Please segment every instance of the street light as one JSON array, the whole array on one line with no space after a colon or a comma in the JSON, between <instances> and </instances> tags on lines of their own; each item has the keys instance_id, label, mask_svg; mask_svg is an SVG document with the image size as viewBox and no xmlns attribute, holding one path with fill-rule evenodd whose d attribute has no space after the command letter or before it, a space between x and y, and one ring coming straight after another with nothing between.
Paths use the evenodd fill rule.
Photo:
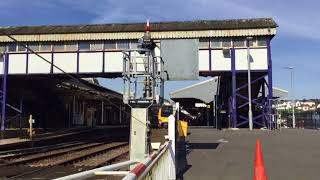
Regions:
<instances>
[{"instance_id":1,"label":"street light","mask_svg":"<svg viewBox=\"0 0 320 180\"><path fill-rule=\"evenodd\" d=\"M293 128L296 128L295 112L295 103L293 89L293 72L294 68L290 66L288 67L286 67L284 68L290 70L290 88L291 94L292 110L292 118Z\"/></svg>"},{"instance_id":2,"label":"street light","mask_svg":"<svg viewBox=\"0 0 320 180\"><path fill-rule=\"evenodd\" d=\"M252 106L251 89L251 64L250 60L251 62L250 53L250 41L254 38L250 37L247 37L246 41L247 47L247 55L248 71L248 99L249 107L248 112L249 126L249 130L253 130L253 126L252 111Z\"/></svg>"}]
</instances>

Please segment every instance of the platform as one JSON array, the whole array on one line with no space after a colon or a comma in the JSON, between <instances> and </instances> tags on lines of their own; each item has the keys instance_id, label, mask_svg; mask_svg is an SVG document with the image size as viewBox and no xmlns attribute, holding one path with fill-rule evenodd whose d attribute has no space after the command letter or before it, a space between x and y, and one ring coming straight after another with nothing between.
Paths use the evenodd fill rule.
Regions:
<instances>
[{"instance_id":1,"label":"platform","mask_svg":"<svg viewBox=\"0 0 320 180\"><path fill-rule=\"evenodd\" d=\"M207 129L190 129L190 134L187 138L187 164L182 174L182 179L189 180L193 179L202 180L206 179L215 180L230 180L234 179L241 180L253 179L255 144L257 138L261 138L266 171L269 179L305 179L312 180L319 179L320 153L320 131L316 130L298 130L286 129L282 131L264 131L258 130L251 132L244 129L237 131L233 131L229 130L221 131L205 128Z\"/></svg>"}]
</instances>

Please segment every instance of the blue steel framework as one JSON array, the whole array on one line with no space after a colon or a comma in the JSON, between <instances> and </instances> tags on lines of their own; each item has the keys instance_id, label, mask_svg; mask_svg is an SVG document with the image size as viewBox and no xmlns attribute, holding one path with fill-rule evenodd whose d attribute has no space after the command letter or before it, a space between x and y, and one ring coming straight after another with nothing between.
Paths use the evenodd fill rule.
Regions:
<instances>
[{"instance_id":1,"label":"blue steel framework","mask_svg":"<svg viewBox=\"0 0 320 180\"><path fill-rule=\"evenodd\" d=\"M7 106L16 112L19 113L19 117L20 121L19 123L21 129L21 119L23 104L23 97L21 98L19 108L17 108L7 103L7 80L9 64L9 55L8 53L4 53L3 55L3 59L4 63L3 68L2 87L1 96L1 108L2 106L1 113L1 131L5 130L6 126L6 108Z\"/></svg>"},{"instance_id":2,"label":"blue steel framework","mask_svg":"<svg viewBox=\"0 0 320 180\"><path fill-rule=\"evenodd\" d=\"M7 84L8 67L8 57L9 59L8 53L5 53L3 58L4 58L3 75L2 86L3 90L2 88L2 111L1 116L2 114L1 119L2 121L1 125L1 129L2 131L5 130L6 111L6 104Z\"/></svg>"},{"instance_id":3,"label":"blue steel framework","mask_svg":"<svg viewBox=\"0 0 320 180\"><path fill-rule=\"evenodd\" d=\"M273 97L272 86L272 67L271 50L271 46L270 44L271 38L267 38L267 49L268 69L263 74L258 77L251 80L251 84L257 83L263 81L261 85L261 96L258 96L252 100L253 107L257 107L262 110L259 112L254 114L253 120L253 124L263 127L273 128L272 119L273 118L269 115L272 114L272 101ZM237 88L237 74L241 71L237 71L236 68L235 48L231 48L231 62L232 86L232 90L231 101L229 102L230 110L230 116L232 123L232 128L236 128L250 122L248 118L249 117L238 114L238 111L248 106L249 102L247 97L239 93L239 91L247 87L248 87L248 83L245 84ZM237 97L245 101L245 103L241 104L237 103ZM265 85L268 89L268 94L269 95L265 96ZM240 123L237 121L241 119L242 120ZM266 75L268 80L266 82Z\"/></svg>"}]
</instances>

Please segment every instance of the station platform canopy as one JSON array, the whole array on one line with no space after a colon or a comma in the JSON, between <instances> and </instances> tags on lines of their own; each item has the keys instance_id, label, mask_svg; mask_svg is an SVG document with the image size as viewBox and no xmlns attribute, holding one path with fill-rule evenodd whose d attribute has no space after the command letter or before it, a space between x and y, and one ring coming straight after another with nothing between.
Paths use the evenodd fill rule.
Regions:
<instances>
[{"instance_id":1,"label":"station platform canopy","mask_svg":"<svg viewBox=\"0 0 320 180\"><path fill-rule=\"evenodd\" d=\"M218 95L219 91L219 77L214 77L214 78L186 87L175 91L170 93L170 96L172 100L177 101L192 101L194 102L199 101L205 103L209 103L213 101L215 96ZM273 97L274 99L281 98L288 96L288 91L275 87L273 87ZM268 93L266 87L266 94Z\"/></svg>"},{"instance_id":2,"label":"station platform canopy","mask_svg":"<svg viewBox=\"0 0 320 180\"><path fill-rule=\"evenodd\" d=\"M218 94L219 82L219 77L215 77L213 78L196 84L180 89L175 91L171 93L170 94L171 99L175 101L180 101L177 99L194 99L199 100L205 103L209 103L214 100L214 96Z\"/></svg>"}]
</instances>

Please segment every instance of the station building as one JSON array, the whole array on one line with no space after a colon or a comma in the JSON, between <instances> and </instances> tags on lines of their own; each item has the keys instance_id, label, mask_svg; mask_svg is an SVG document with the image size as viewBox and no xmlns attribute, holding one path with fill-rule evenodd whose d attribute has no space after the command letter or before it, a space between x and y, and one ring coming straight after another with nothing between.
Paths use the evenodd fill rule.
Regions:
<instances>
[{"instance_id":1,"label":"station building","mask_svg":"<svg viewBox=\"0 0 320 180\"><path fill-rule=\"evenodd\" d=\"M131 24L107 24L85 25L37 26L11 27L0 27L0 51L5 53L0 62L0 73L3 77L7 77L7 88L3 88L3 94L8 94L7 102L19 107L21 97L33 97L29 104L36 104L40 98L46 106L38 105L36 110L31 110L31 105L23 104L21 109L24 114L35 114L49 113L45 115L39 115L39 120L48 117L52 119L44 121L38 126L43 126L44 122L53 126L58 119L69 119L60 123L67 127L77 124L90 124L91 120L87 122L85 115L78 116L83 113L83 101L92 101L92 95L79 95L79 101L71 94L75 91L68 89L68 103L59 104L57 92L52 89L67 88L64 86L75 86L68 75L75 76L79 78L111 78L122 77L123 60L122 50L136 47L138 39L144 35L144 23L133 23ZM231 127L248 127L248 119L247 115L248 109L247 74L248 67L247 60L247 53L248 45L250 50L252 95L254 107L254 126L268 126L270 119L270 109L273 97L272 92L272 71L271 40L276 34L277 25L273 19L267 18L253 19L216 20L169 22L159 22L151 23L152 37L158 45L155 51L157 55L161 55L161 39L199 39L198 58L199 76L219 77L219 92L215 97L219 111L216 113L225 113L231 120ZM101 93L112 94L117 97L103 104L112 106L109 102L116 102L122 106L120 94L102 87L94 83L90 83L92 87L101 97ZM96 113L94 122L101 118L98 124L108 122L102 119L110 114L100 108L95 108ZM101 107L101 100L95 100L96 107ZM120 119L118 111L116 115L112 115L116 119ZM27 50L24 45L28 46L32 51ZM61 118L57 116L67 116L69 117ZM24 91L27 86L30 90ZM6 61L8 66L3 66ZM110 113L114 112L111 107ZM52 104L56 104L53 108Z\"/></svg>"}]
</instances>

